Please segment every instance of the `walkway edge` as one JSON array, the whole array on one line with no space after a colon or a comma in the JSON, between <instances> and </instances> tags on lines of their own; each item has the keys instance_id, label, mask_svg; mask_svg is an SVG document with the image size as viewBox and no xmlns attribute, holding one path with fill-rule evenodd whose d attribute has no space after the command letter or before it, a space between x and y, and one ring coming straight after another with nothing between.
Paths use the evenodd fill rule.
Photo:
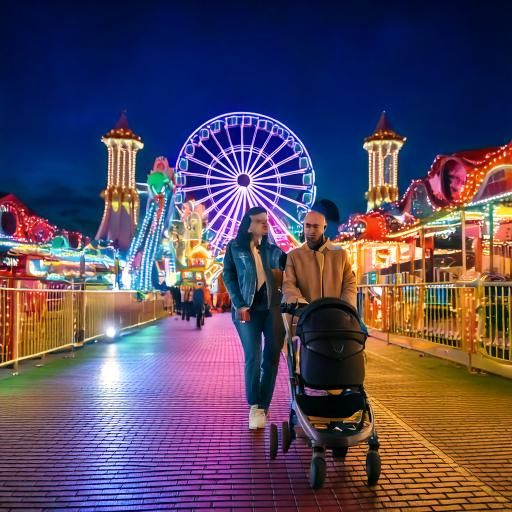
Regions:
<instances>
[{"instance_id":1,"label":"walkway edge","mask_svg":"<svg viewBox=\"0 0 512 512\"><path fill-rule=\"evenodd\" d=\"M459 464L449 456L421 434L416 431L407 423L385 406L380 400L370 397L371 403L377 405L378 408L381 409L394 421L410 434L416 440L450 466L452 469L480 487L486 493L496 498L503 503L512 504L512 501L482 481L473 473Z\"/></svg>"}]
</instances>

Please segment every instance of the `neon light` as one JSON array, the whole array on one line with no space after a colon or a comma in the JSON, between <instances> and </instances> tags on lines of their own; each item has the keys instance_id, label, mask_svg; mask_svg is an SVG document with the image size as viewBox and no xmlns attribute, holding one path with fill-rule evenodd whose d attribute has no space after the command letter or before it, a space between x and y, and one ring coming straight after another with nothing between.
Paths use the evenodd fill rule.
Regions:
<instances>
[{"instance_id":1,"label":"neon light","mask_svg":"<svg viewBox=\"0 0 512 512\"><path fill-rule=\"evenodd\" d=\"M278 167L292 160L299 158L299 156L297 155L292 155L276 163L272 163L272 165L268 168L261 172L252 176L252 178L258 178L270 171L274 170L278 171Z\"/></svg>"},{"instance_id":2,"label":"neon light","mask_svg":"<svg viewBox=\"0 0 512 512\"><path fill-rule=\"evenodd\" d=\"M219 180L225 182L230 183L234 182L232 177L228 178L209 175L207 175L207 179L211 180L212 179ZM182 174L187 176L203 178L206 176L203 174L190 172L186 171L182 171L181 175ZM217 170L219 170L215 168L211 169Z\"/></svg>"},{"instance_id":3,"label":"neon light","mask_svg":"<svg viewBox=\"0 0 512 512\"><path fill-rule=\"evenodd\" d=\"M231 169L228 169L223 163L222 165L229 171L231 176L236 176L237 174L237 170L225 152L225 149L222 147L214 133L212 131L212 137L214 141L215 141L221 152L221 154L225 155L227 160L231 166ZM221 163L212 153L207 151L212 158L220 163ZM205 147L203 144L203 148Z\"/></svg>"},{"instance_id":4,"label":"neon light","mask_svg":"<svg viewBox=\"0 0 512 512\"><path fill-rule=\"evenodd\" d=\"M314 172L307 150L294 133L274 119L254 113L232 113L216 117L201 125L185 142L178 157L176 167L183 170L183 175L187 177L187 187L180 187L180 203L189 200L188 194L192 194L196 207L202 204L206 207L202 213L206 217L213 212L212 218L208 219L208 229L212 234L213 243L220 249L235 229L242 210L261 202L260 196L265 198L265 204L269 204L288 219L297 230L300 223L299 217L315 199ZM287 234L288 228L275 222L272 227L274 231L278 228ZM302 200L296 200L297 191L303 192ZM250 178L238 181L238 177L245 174ZM189 146L202 149L200 151L189 151ZM298 165L285 165L297 159ZM258 137L262 130L266 131L268 135ZM277 154L279 162L273 161ZM276 236L285 236L276 231ZM267 153L269 147L275 148ZM308 180L303 178L307 172Z\"/></svg>"},{"instance_id":5,"label":"neon light","mask_svg":"<svg viewBox=\"0 0 512 512\"><path fill-rule=\"evenodd\" d=\"M249 169L247 174L251 175L252 171L257 164L257 163L265 150L268 143L272 138L272 133L269 131L267 138L262 146L259 150L257 155L253 163Z\"/></svg>"},{"instance_id":6,"label":"neon light","mask_svg":"<svg viewBox=\"0 0 512 512\"><path fill-rule=\"evenodd\" d=\"M259 176L258 172L264 164L270 160L278 153L287 145L287 141L284 141L280 146L264 159L264 160L256 169L252 170L252 172L248 175L255 177ZM297 157L298 156L294 154L293 156L288 158L287 161ZM278 164L273 164L276 165L280 165Z\"/></svg>"},{"instance_id":7,"label":"neon light","mask_svg":"<svg viewBox=\"0 0 512 512\"><path fill-rule=\"evenodd\" d=\"M229 170L229 173L224 172L219 169L212 166L206 164L200 160L194 157L188 157L187 159L192 162L197 163L197 164L210 170L214 170L219 173L229 178L233 179L233 177L236 177L232 170ZM212 158L219 163L224 167L227 168L217 157Z\"/></svg>"},{"instance_id":8,"label":"neon light","mask_svg":"<svg viewBox=\"0 0 512 512\"><path fill-rule=\"evenodd\" d=\"M230 133L228 127L229 126L225 126L226 133L232 150L233 157L235 161L236 166L238 171L237 175L242 173L241 169L240 168L239 163L236 157L236 154L235 149L232 142ZM243 143L242 146L243 148ZM243 149L242 152L243 154Z\"/></svg>"}]
</instances>

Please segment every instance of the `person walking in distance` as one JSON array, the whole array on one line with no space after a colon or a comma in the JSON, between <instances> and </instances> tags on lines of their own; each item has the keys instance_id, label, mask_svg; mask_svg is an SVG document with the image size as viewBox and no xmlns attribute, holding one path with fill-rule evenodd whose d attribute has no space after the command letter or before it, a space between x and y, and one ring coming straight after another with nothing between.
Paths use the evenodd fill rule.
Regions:
<instances>
[{"instance_id":1,"label":"person walking in distance","mask_svg":"<svg viewBox=\"0 0 512 512\"><path fill-rule=\"evenodd\" d=\"M198 282L193 293L193 298L192 296L193 303L193 307L196 318L196 327L201 330L202 327L205 303L204 298L204 293L201 282Z\"/></svg>"}]
</instances>

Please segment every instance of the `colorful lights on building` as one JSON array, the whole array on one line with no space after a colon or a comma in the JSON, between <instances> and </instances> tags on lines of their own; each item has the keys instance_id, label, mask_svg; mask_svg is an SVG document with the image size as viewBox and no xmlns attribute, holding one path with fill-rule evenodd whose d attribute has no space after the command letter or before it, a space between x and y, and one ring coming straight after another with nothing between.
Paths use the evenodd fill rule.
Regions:
<instances>
[{"instance_id":1,"label":"colorful lights on building","mask_svg":"<svg viewBox=\"0 0 512 512\"><path fill-rule=\"evenodd\" d=\"M379 206L383 203L396 201L398 198L398 153L407 139L399 135L392 130L385 112L383 111L373 134L365 139L363 147L368 152L369 164L369 186L366 196L368 203L368 211L373 209Z\"/></svg>"},{"instance_id":2,"label":"colorful lights on building","mask_svg":"<svg viewBox=\"0 0 512 512\"><path fill-rule=\"evenodd\" d=\"M136 169L136 153L144 147L141 137L135 134L129 127L125 112L122 113L115 127L104 135L101 140L107 146L108 160L108 170L107 187L101 194L105 202L103 217L96 236L96 240L111 240L120 251L124 252L128 250L136 229L139 213L139 198L137 190L135 177Z\"/></svg>"}]
</instances>

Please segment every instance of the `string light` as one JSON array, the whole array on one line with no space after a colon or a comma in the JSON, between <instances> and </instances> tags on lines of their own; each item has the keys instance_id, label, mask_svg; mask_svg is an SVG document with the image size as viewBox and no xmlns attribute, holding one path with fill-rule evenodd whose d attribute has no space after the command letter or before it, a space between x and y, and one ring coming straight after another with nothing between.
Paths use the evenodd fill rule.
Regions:
<instances>
[{"instance_id":1,"label":"string light","mask_svg":"<svg viewBox=\"0 0 512 512\"><path fill-rule=\"evenodd\" d=\"M95 239L118 240L131 240L135 232L138 218L139 206L139 199L135 181L135 164L137 152L144 147L141 137L135 134L127 125L126 119L123 113L117 125L123 125L111 130L100 139L106 145L108 153L108 174L107 187L101 194L105 202L102 220ZM127 226L119 221L119 216L127 213L131 224ZM119 250L124 251L129 248L121 246Z\"/></svg>"}]
</instances>

